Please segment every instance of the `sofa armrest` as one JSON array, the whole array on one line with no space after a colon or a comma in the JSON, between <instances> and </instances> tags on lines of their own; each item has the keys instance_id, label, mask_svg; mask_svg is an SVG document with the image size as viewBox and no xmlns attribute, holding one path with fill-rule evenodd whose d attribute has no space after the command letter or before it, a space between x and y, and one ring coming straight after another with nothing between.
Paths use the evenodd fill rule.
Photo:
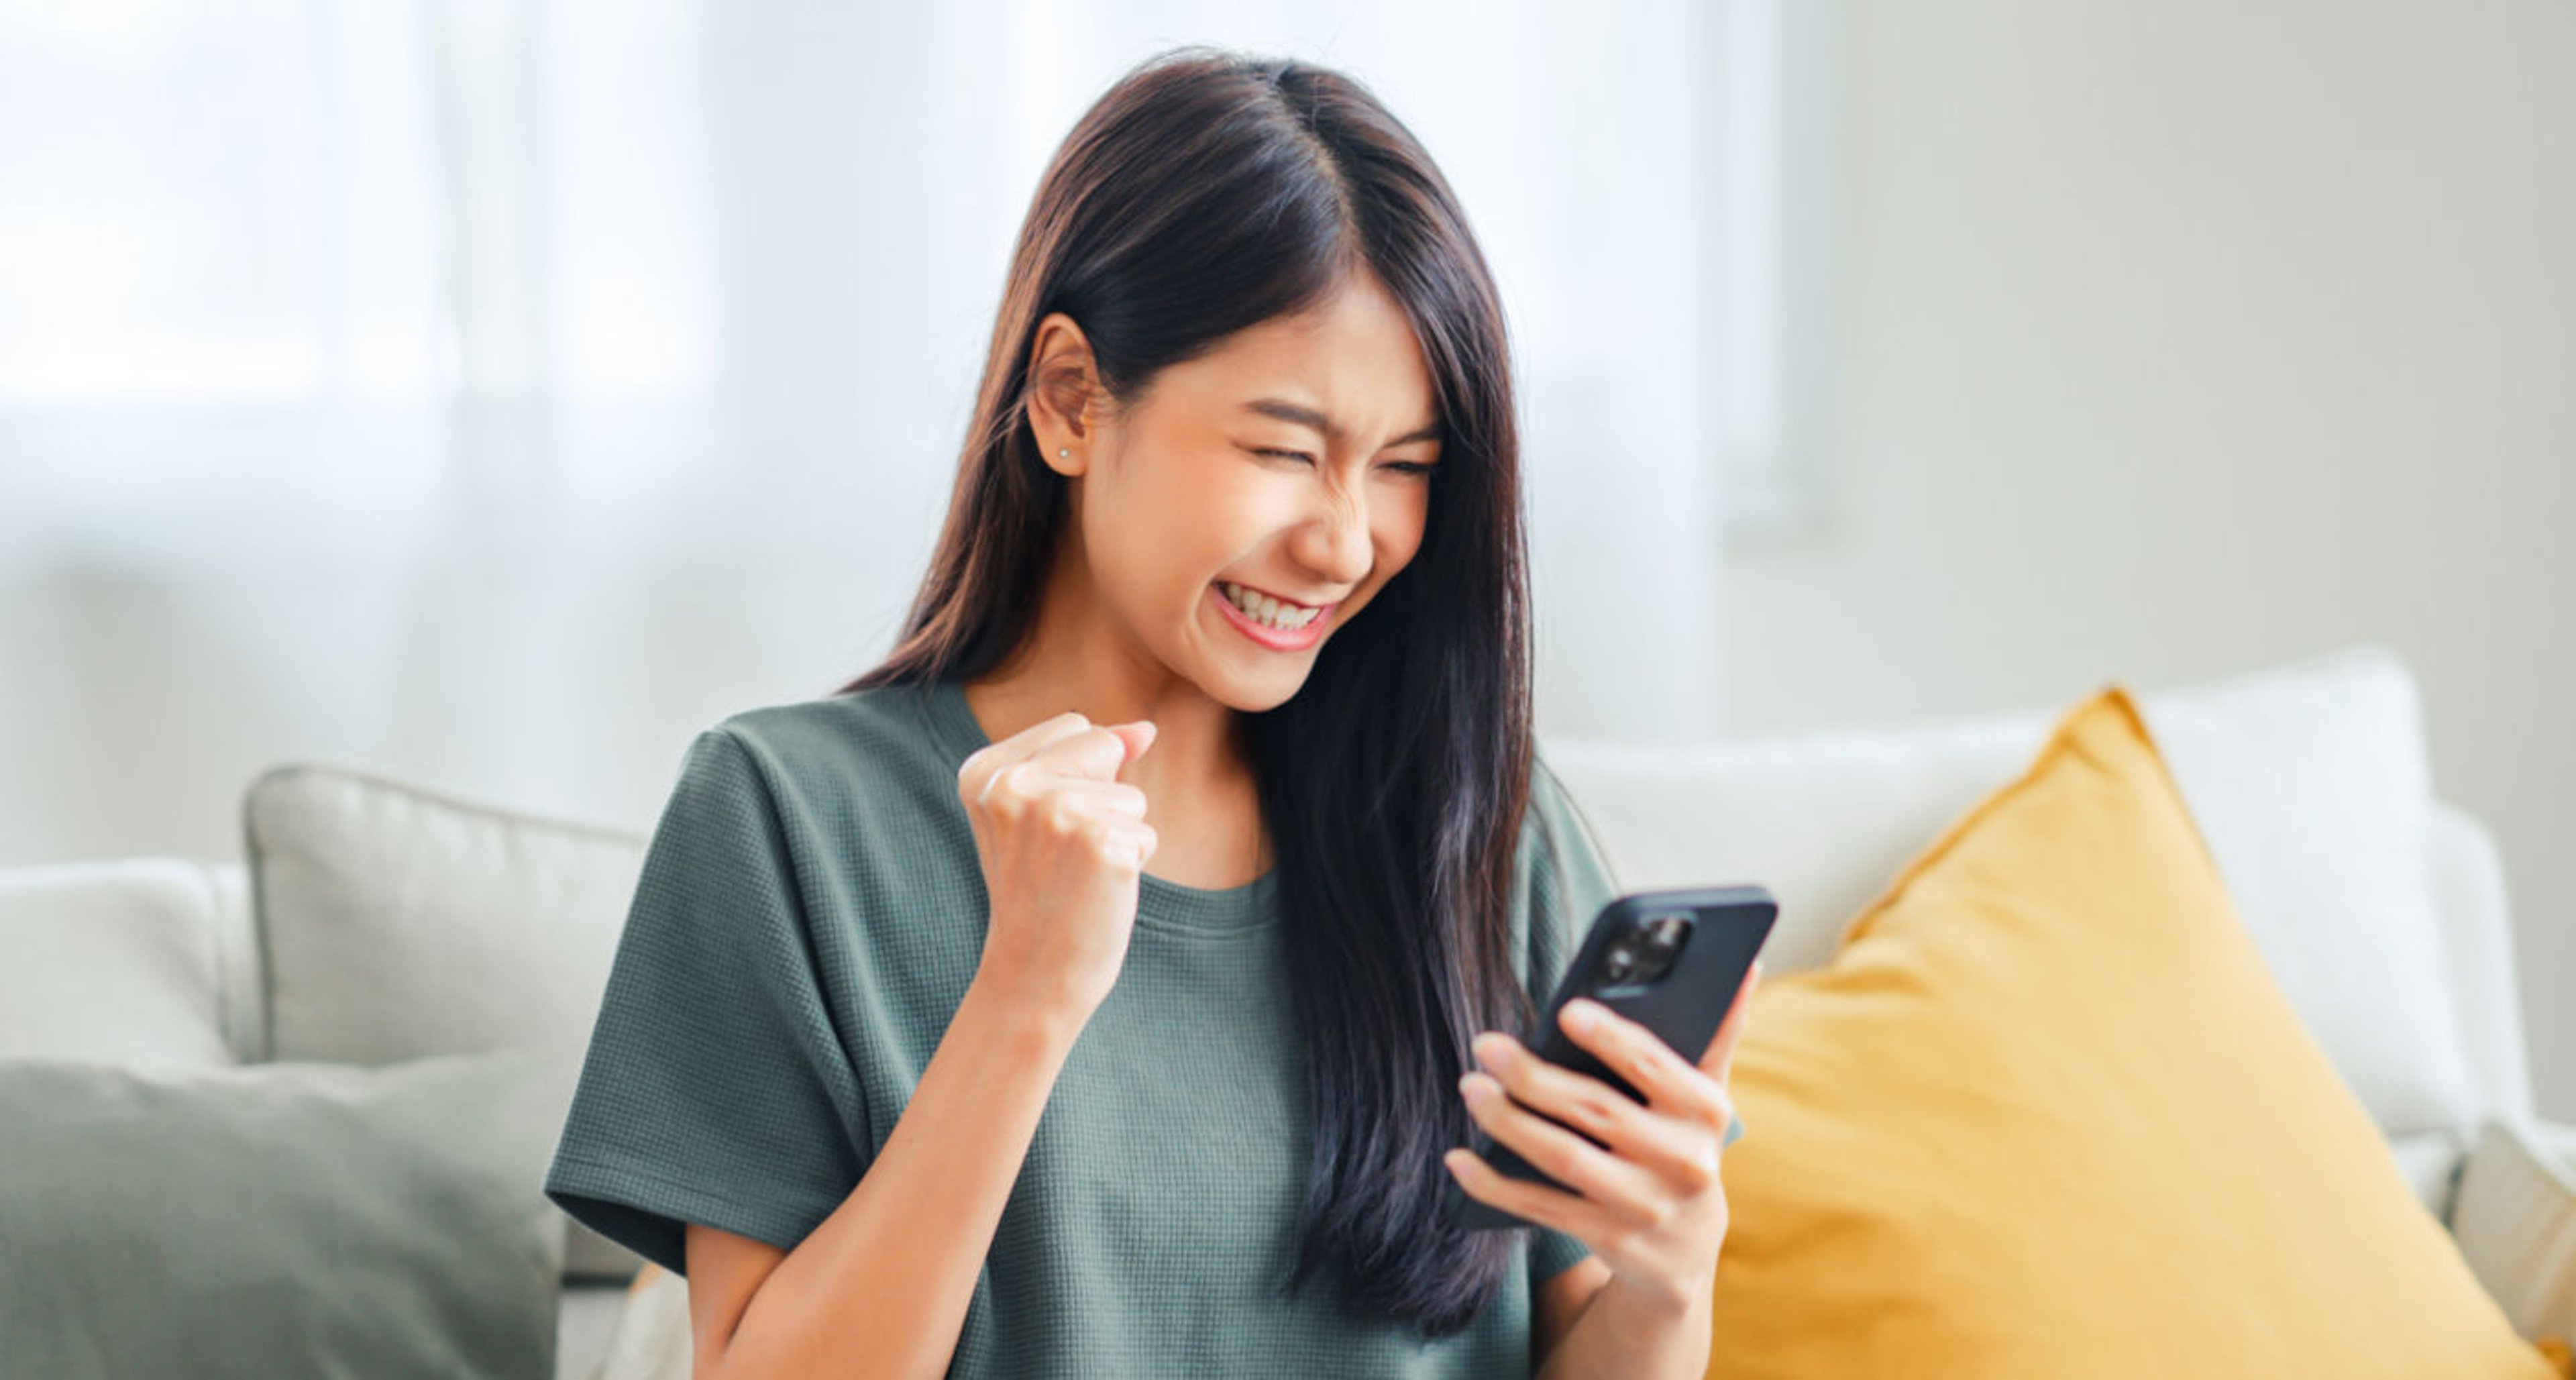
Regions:
<instances>
[{"instance_id":1,"label":"sofa armrest","mask_svg":"<svg viewBox=\"0 0 2576 1380\"><path fill-rule=\"evenodd\" d=\"M2562 1348L2576 1333L2576 1126L2511 1117L2487 1119L2462 1169L2452 1221L2455 1242L2476 1275L2524 1338L2555 1338Z\"/></svg>"}]
</instances>

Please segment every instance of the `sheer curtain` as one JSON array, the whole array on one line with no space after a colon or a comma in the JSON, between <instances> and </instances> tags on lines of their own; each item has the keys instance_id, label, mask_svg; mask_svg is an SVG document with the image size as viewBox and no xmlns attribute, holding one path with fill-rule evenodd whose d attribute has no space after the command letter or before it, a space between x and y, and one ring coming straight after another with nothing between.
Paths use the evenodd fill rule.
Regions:
<instances>
[{"instance_id":1,"label":"sheer curtain","mask_svg":"<svg viewBox=\"0 0 2576 1380\"><path fill-rule=\"evenodd\" d=\"M1755 59L1740 4L1207 6L1130 0L983 0L935 5L663 0L377 4L0 1L0 863L155 851L234 857L238 793L257 770L290 759L334 761L520 808L640 827L650 821L689 734L736 708L818 695L887 649L939 519L1013 234L1047 156L1084 107L1133 62L1180 41L1292 54L1336 65L1371 85L1424 140L1460 192L1502 282L1523 384L1544 734L1693 737L1718 722L1719 443L1746 371L1718 276L1769 214L1735 162L1720 75Z\"/></svg>"}]
</instances>

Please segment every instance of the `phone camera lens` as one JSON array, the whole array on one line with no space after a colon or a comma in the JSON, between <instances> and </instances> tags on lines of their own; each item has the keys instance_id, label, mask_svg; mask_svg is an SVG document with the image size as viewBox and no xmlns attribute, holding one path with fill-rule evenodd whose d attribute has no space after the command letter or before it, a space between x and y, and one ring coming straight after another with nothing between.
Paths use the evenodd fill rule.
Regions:
<instances>
[{"instance_id":1,"label":"phone camera lens","mask_svg":"<svg viewBox=\"0 0 2576 1380\"><path fill-rule=\"evenodd\" d=\"M1635 954L1629 940L1623 938L1612 945L1605 956L1604 971L1606 977L1613 982L1625 981L1635 968Z\"/></svg>"}]
</instances>

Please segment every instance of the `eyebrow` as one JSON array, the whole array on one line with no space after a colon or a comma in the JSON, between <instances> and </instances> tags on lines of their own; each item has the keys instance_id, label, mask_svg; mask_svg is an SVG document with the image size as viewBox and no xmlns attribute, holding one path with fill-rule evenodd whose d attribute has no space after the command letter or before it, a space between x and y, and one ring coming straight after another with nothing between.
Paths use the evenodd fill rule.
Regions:
<instances>
[{"instance_id":1,"label":"eyebrow","mask_svg":"<svg viewBox=\"0 0 2576 1380\"><path fill-rule=\"evenodd\" d=\"M1245 410L1311 428L1337 444L1346 440L1346 432L1340 425L1319 411L1281 399L1263 398L1247 402ZM1389 442L1390 446L1421 440L1437 440L1441 438L1441 423L1436 419L1425 426Z\"/></svg>"}]
</instances>

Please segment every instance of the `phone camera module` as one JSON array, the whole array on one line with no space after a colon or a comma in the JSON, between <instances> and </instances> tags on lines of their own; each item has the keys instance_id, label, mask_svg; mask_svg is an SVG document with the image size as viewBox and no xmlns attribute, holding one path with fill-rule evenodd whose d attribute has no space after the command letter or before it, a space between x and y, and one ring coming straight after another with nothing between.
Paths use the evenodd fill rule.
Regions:
<instances>
[{"instance_id":1,"label":"phone camera module","mask_svg":"<svg viewBox=\"0 0 2576 1380\"><path fill-rule=\"evenodd\" d=\"M1687 915L1669 915L1653 919L1640 926L1636 933L1643 951L1636 955L1631 979L1640 985L1657 981L1672 969L1691 932L1691 921Z\"/></svg>"},{"instance_id":2,"label":"phone camera module","mask_svg":"<svg viewBox=\"0 0 2576 1380\"><path fill-rule=\"evenodd\" d=\"M1612 939L1602 957L1601 980L1606 987L1641 987L1660 980L1670 972L1693 930L1692 917L1686 913L1658 916L1636 923Z\"/></svg>"}]
</instances>

